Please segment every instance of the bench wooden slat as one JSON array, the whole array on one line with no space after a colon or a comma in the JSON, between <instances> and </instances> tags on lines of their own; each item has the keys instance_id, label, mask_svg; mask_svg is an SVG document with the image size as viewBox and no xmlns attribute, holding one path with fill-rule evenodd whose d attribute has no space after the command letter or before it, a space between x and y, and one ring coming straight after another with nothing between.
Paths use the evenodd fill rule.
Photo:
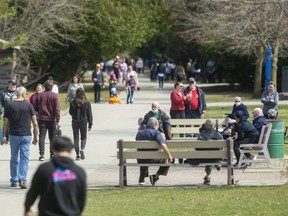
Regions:
<instances>
[{"instance_id":1,"label":"bench wooden slat","mask_svg":"<svg viewBox=\"0 0 288 216\"><path fill-rule=\"evenodd\" d=\"M208 159L206 158L212 159L223 158L227 159L227 152L225 151L184 151L182 152L170 150L171 154L172 154L173 158L197 158ZM163 152L155 151L139 151L135 152L123 152L123 156L124 160L127 159L156 159L154 158L161 159L167 159L167 155Z\"/></svg>"},{"instance_id":2,"label":"bench wooden slat","mask_svg":"<svg viewBox=\"0 0 288 216\"><path fill-rule=\"evenodd\" d=\"M175 125L200 125L200 127L203 123L204 124L207 119L170 119L170 123L172 126ZM224 120L225 119L209 119L211 120L215 122L216 123L217 121L220 125Z\"/></svg>"},{"instance_id":3,"label":"bench wooden slat","mask_svg":"<svg viewBox=\"0 0 288 216\"><path fill-rule=\"evenodd\" d=\"M192 134L196 133L199 133L199 128L201 127L172 127L171 129L171 133L174 134L185 133L183 134L190 133L194 133Z\"/></svg>"},{"instance_id":4,"label":"bench wooden slat","mask_svg":"<svg viewBox=\"0 0 288 216\"><path fill-rule=\"evenodd\" d=\"M208 141L192 140L170 140L166 141L166 143L169 148L226 148L227 144L225 140L212 140ZM150 148L159 148L159 144L155 141L123 141L122 144L124 149L131 148L131 149L136 148L141 148L145 149ZM119 141L117 144L117 148L119 148Z\"/></svg>"},{"instance_id":5,"label":"bench wooden slat","mask_svg":"<svg viewBox=\"0 0 288 216\"><path fill-rule=\"evenodd\" d=\"M143 166L169 166L186 167L193 167L191 166L195 167L197 166L202 167L208 165L226 165L226 163L221 162L220 160L219 163L199 163L199 165L192 165L188 163L179 164L177 163L158 163L148 164L128 163L126 164L124 163L125 166L140 166L138 167Z\"/></svg>"}]
</instances>

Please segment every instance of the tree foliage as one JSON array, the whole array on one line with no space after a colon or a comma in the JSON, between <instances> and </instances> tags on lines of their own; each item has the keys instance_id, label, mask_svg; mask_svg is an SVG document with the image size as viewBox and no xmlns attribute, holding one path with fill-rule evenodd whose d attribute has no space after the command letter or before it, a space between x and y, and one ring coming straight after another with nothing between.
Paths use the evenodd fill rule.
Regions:
<instances>
[{"instance_id":1,"label":"tree foliage","mask_svg":"<svg viewBox=\"0 0 288 216\"><path fill-rule=\"evenodd\" d=\"M179 34L187 40L196 40L200 43L204 43L213 46L217 49L229 53L235 53L239 55L253 56L256 60L254 90L254 97L260 96L262 71L262 65L265 58L265 52L268 44L272 45L273 51L273 75L272 79L277 82L277 67L278 55L283 53L287 45L288 34L287 25L287 19L284 8L287 8L288 1L284 0L272 0L268 1L258 0L251 1L239 0L220 1L210 0L195 0L191 1L183 0L169 1L173 5L178 18L178 25L182 28Z\"/></svg>"},{"instance_id":2,"label":"tree foliage","mask_svg":"<svg viewBox=\"0 0 288 216\"><path fill-rule=\"evenodd\" d=\"M10 41L16 36L21 35L25 35L27 39L21 46L21 51L18 55L22 70L29 68L26 73L30 81L33 80L37 82L48 74L54 73L58 80L63 81L72 74L81 71L83 65L88 63L92 69L97 61L113 57L117 54L127 53L147 42L159 35L165 35L170 24L169 22L171 10L163 0L141 0L137 1L123 0L24 0L10 1L4 0L0 0L0 10L4 8L7 14L4 19L0 19L0 30L1 38Z\"/></svg>"}]
</instances>

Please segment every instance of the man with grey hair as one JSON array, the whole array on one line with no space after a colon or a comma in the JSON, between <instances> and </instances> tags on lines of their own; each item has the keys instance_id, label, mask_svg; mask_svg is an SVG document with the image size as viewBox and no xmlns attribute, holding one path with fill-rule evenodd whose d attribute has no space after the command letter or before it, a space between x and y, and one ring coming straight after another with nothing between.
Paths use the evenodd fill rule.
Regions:
<instances>
[{"instance_id":1,"label":"man with grey hair","mask_svg":"<svg viewBox=\"0 0 288 216\"><path fill-rule=\"evenodd\" d=\"M32 105L26 101L27 96L27 92L26 88L22 87L18 87L16 90L17 99L9 103L5 109L4 118L3 134L6 134L7 128L10 127L10 134L9 132L10 140L11 155L10 162L10 177L11 187L17 187L18 181L20 186L22 190L27 188L26 184L28 168L29 157L30 151L30 143L36 144L39 141L37 140L38 134L38 126L36 118L36 114ZM31 125L31 121L33 125L33 140L32 142ZM4 137L3 143L7 143L6 137Z\"/></svg>"},{"instance_id":2,"label":"man with grey hair","mask_svg":"<svg viewBox=\"0 0 288 216\"><path fill-rule=\"evenodd\" d=\"M136 140L157 141L161 150L165 152L167 154L169 162L173 162L173 158L166 144L164 139L162 138L161 134L158 130L159 124L157 119L153 117L152 117L148 120L148 124L146 128L142 130L138 131L137 135L136 136ZM160 167L156 174L148 176L148 171L149 167L147 166L140 166L140 171L139 184L144 186L145 182L145 177L149 177L152 185L153 187L158 180L159 180L159 176L162 175L166 176L168 172L169 168L169 166L160 166ZM165 161L158 159L138 159L137 162L140 163L162 163ZM137 149L140 151L145 151L145 149ZM159 149L155 149L155 151L159 151Z\"/></svg>"},{"instance_id":3,"label":"man with grey hair","mask_svg":"<svg viewBox=\"0 0 288 216\"><path fill-rule=\"evenodd\" d=\"M141 123L140 128L140 129L144 129L147 127L149 119L152 117L156 118L158 120L159 124L158 131L166 135L165 136L166 140L170 140L172 136L171 129L170 118L164 111L160 109L160 104L157 102L152 102L152 108L144 117Z\"/></svg>"}]
</instances>

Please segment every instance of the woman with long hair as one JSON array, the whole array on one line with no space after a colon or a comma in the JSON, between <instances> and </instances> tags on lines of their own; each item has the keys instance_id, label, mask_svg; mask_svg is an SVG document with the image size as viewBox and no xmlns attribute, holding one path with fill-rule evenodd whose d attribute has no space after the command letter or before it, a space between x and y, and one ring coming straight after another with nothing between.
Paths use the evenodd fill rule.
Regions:
<instances>
[{"instance_id":1,"label":"woman with long hair","mask_svg":"<svg viewBox=\"0 0 288 216\"><path fill-rule=\"evenodd\" d=\"M77 89L82 88L84 91L84 87L82 83L80 83L80 78L79 76L75 74L71 79L71 82L68 87L67 93L66 102L69 102L69 104L71 103L74 98L75 98Z\"/></svg>"},{"instance_id":2,"label":"woman with long hair","mask_svg":"<svg viewBox=\"0 0 288 216\"><path fill-rule=\"evenodd\" d=\"M79 152L81 156L81 160L85 159L84 150L86 145L87 139L87 123L88 125L88 131L92 131L91 130L93 123L93 117L90 102L87 100L84 89L80 88L76 90L76 95L75 97L70 104L69 112L72 117L72 126L73 132L74 144L76 155L76 160L80 160ZM80 140L81 140L80 149L79 148L79 130L81 135Z\"/></svg>"}]
</instances>

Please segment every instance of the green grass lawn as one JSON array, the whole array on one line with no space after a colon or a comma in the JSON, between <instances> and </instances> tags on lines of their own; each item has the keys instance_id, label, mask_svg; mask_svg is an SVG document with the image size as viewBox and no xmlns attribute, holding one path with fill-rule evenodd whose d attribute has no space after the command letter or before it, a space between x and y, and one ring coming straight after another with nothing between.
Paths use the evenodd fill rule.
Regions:
<instances>
[{"instance_id":1,"label":"green grass lawn","mask_svg":"<svg viewBox=\"0 0 288 216\"><path fill-rule=\"evenodd\" d=\"M288 184L282 186L244 187L235 187L231 188L225 187L195 188L132 188L88 191L88 201L83 216L101 215L121 216L123 215L128 216L143 215L147 216L162 215L176 216L191 215L201 215L205 216L210 215L232 215L236 216L245 215L284 215L288 214L288 204L287 206L288 194L284 191L288 190Z\"/></svg>"}]
</instances>

